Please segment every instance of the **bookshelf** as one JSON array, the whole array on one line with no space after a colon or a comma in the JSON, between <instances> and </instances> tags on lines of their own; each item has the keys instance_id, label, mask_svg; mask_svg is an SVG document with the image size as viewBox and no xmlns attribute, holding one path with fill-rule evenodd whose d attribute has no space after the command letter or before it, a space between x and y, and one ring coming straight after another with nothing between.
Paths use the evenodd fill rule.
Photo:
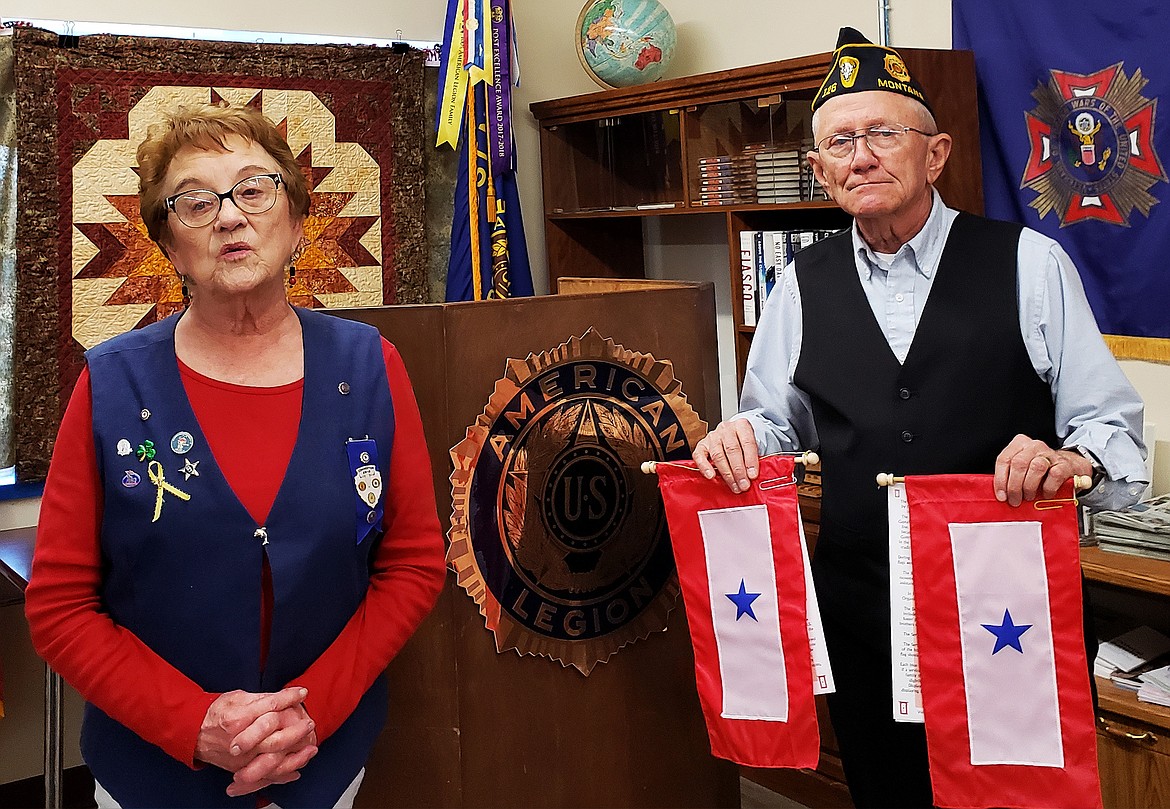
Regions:
<instances>
[{"instance_id":1,"label":"bookshelf","mask_svg":"<svg viewBox=\"0 0 1170 809\"><path fill-rule=\"evenodd\" d=\"M811 137L811 100L828 69L831 53L822 54L531 104L531 110L540 125L545 232L550 290L555 292L560 276L636 278L645 277L643 222L652 217L691 215L719 218L727 243L727 266L712 268L712 273L726 273L733 293L740 289L740 231L834 229L848 226L849 219L831 202L808 200L775 204L738 200L715 206L703 197L701 161L747 154L761 146L774 149L805 148ZM971 52L907 49L899 51L933 102L939 126L955 138L952 154L938 187L948 205L979 214L983 208L974 64ZM745 325L742 304L732 300L734 357L740 384L755 328Z\"/></svg>"}]
</instances>

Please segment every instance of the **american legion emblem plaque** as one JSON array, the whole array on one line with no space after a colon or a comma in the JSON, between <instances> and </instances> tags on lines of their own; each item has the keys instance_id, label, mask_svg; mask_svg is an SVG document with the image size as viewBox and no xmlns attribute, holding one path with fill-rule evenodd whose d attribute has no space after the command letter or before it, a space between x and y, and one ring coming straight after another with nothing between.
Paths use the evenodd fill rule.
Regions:
<instances>
[{"instance_id":1,"label":"american legion emblem plaque","mask_svg":"<svg viewBox=\"0 0 1170 809\"><path fill-rule=\"evenodd\" d=\"M448 557L461 587L474 599L495 639L497 651L546 656L587 674L625 645L663 630L680 591L655 478L640 473L642 461L688 460L694 444L706 434L706 424L689 404L670 362L625 348L590 328L584 335L523 359L510 359L485 408L451 454L455 466L451 478L453 506Z\"/></svg>"}]
</instances>

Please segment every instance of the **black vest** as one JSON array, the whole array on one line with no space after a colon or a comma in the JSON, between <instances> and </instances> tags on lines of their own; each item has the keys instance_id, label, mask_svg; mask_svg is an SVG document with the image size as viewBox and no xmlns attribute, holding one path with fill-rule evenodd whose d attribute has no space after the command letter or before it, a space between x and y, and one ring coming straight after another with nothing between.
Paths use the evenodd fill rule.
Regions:
<instances>
[{"instance_id":1,"label":"black vest","mask_svg":"<svg viewBox=\"0 0 1170 809\"><path fill-rule=\"evenodd\" d=\"M993 473L996 456L1018 432L1057 446L1051 389L1035 372L1022 339L1018 314L1017 249L1021 226L960 213L948 237L926 305L904 364L899 364L871 310L856 269L849 231L800 251L795 260L803 312L803 342L793 381L810 396L820 444L823 489L820 530L814 566L823 610L856 619L858 609L874 613L875 631L888 626L888 550L885 491L876 485L875 474Z\"/></svg>"}]
</instances>

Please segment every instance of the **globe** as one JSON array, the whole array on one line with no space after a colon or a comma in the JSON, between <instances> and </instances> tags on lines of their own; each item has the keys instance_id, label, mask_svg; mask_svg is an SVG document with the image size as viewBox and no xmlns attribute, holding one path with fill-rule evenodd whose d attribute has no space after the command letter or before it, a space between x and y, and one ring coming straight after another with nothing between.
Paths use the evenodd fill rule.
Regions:
<instances>
[{"instance_id":1,"label":"globe","mask_svg":"<svg viewBox=\"0 0 1170 809\"><path fill-rule=\"evenodd\" d=\"M600 85L607 88L628 87L655 81L661 78L672 58L676 43L676 30L672 18L658 0L589 0L583 8L578 21L578 54L587 73Z\"/></svg>"}]
</instances>

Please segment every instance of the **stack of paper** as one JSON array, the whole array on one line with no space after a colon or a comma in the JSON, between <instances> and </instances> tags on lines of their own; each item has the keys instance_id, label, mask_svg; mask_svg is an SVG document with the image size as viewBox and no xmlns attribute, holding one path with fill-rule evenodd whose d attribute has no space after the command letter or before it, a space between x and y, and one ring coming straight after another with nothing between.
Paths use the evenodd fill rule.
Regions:
<instances>
[{"instance_id":1,"label":"stack of paper","mask_svg":"<svg viewBox=\"0 0 1170 809\"><path fill-rule=\"evenodd\" d=\"M1170 707L1170 666L1163 666L1147 673L1141 677L1143 681L1138 691L1138 697L1139 701Z\"/></svg>"},{"instance_id":2,"label":"stack of paper","mask_svg":"<svg viewBox=\"0 0 1170 809\"><path fill-rule=\"evenodd\" d=\"M1103 511L1093 516L1093 531L1102 550L1160 559L1170 560L1170 493L1147 500L1121 511Z\"/></svg>"},{"instance_id":3,"label":"stack of paper","mask_svg":"<svg viewBox=\"0 0 1170 809\"><path fill-rule=\"evenodd\" d=\"M1152 672L1151 663L1157 665L1161 658L1170 654L1170 638L1147 626L1140 626L1100 645L1094 664L1094 673L1100 677L1112 679L1116 683L1131 690L1138 690Z\"/></svg>"}]
</instances>

